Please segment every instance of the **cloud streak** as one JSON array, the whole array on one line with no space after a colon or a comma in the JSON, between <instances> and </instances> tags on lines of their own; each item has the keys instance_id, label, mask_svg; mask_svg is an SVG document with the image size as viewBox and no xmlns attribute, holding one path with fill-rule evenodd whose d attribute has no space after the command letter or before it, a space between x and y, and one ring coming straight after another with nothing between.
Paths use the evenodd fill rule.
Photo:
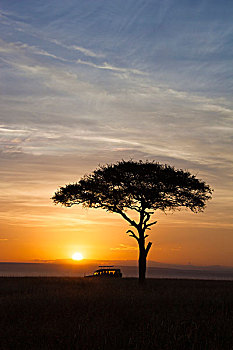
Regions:
<instances>
[{"instance_id":1,"label":"cloud streak","mask_svg":"<svg viewBox=\"0 0 233 350\"><path fill-rule=\"evenodd\" d=\"M58 40L54 39L50 39L50 42L55 43L55 44L60 46L69 50L72 50L77 51L82 53L86 56L90 57L99 58L104 57L104 55L102 54L96 53L90 50L80 46L76 45L66 45Z\"/></svg>"},{"instance_id":2,"label":"cloud streak","mask_svg":"<svg viewBox=\"0 0 233 350\"><path fill-rule=\"evenodd\" d=\"M91 62L81 60L80 58L77 62L79 64L87 65L91 67L106 70L116 72L124 73L128 73L140 75L145 75L147 74L139 70L133 69L129 69L125 68L117 67L111 65L106 62L105 61L102 65L98 65Z\"/></svg>"}]
</instances>

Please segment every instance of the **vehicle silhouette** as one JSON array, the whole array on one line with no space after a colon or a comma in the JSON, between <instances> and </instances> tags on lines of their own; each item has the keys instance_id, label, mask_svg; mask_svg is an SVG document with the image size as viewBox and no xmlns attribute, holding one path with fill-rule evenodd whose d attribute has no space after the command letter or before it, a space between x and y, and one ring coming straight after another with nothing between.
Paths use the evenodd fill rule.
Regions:
<instances>
[{"instance_id":1,"label":"vehicle silhouette","mask_svg":"<svg viewBox=\"0 0 233 350\"><path fill-rule=\"evenodd\" d=\"M85 276L85 277L102 278L121 278L122 276L121 270L118 268L114 268L114 266L109 266L105 265L107 266L99 266L99 269L95 270L93 274Z\"/></svg>"}]
</instances>

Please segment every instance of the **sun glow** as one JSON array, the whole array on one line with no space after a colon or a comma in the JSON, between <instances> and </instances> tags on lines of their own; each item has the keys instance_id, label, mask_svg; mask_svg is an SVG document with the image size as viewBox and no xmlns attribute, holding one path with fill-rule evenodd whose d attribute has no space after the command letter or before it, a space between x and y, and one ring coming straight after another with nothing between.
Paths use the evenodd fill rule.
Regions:
<instances>
[{"instance_id":1,"label":"sun glow","mask_svg":"<svg viewBox=\"0 0 233 350\"><path fill-rule=\"evenodd\" d=\"M76 252L72 255L72 259L78 261L83 259L83 255L79 252Z\"/></svg>"}]
</instances>

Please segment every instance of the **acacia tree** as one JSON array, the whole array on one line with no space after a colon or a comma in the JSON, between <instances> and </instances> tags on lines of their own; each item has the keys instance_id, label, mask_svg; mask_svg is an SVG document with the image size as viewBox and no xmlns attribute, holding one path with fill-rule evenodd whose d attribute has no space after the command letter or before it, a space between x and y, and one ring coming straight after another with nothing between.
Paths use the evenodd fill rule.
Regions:
<instances>
[{"instance_id":1,"label":"acacia tree","mask_svg":"<svg viewBox=\"0 0 233 350\"><path fill-rule=\"evenodd\" d=\"M105 209L106 211L120 214L132 227L126 232L137 241L139 248L139 282L144 282L146 273L146 261L152 242L144 242L148 236L148 231L158 221L149 221L156 210L166 211L167 210L176 210L184 207L189 209L195 213L202 211L205 207L206 201L211 198L212 190L205 182L198 179L193 175L188 172L155 162L127 161L123 160L114 164L109 164L101 166L88 175L85 175L79 182L62 187L56 192L52 198L55 203L59 203L67 207L82 203L84 207ZM138 215L138 219L133 219L131 214L134 210Z\"/></svg>"}]
</instances>

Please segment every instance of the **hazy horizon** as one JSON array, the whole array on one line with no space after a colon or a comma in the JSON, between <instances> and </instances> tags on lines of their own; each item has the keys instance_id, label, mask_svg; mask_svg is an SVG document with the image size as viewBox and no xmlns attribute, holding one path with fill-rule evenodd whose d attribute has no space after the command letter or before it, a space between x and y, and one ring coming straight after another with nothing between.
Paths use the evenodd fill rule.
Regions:
<instances>
[{"instance_id":1,"label":"hazy horizon","mask_svg":"<svg viewBox=\"0 0 233 350\"><path fill-rule=\"evenodd\" d=\"M114 266L120 265L123 266L133 266L138 267L138 260L122 259L115 260L105 259L107 260L101 259L84 259L81 261L75 261L72 259L59 259L51 260L36 259L32 260L18 261L1 260L0 263L5 264L3 263L10 264L39 264L48 264L68 265L66 266L72 265L78 267L76 268L82 267L86 265L93 265L97 266L106 265L110 265L114 264ZM233 266L227 265L229 266L223 265L197 265L189 263L190 264L181 264L161 262L151 260L147 259L147 267L159 267L164 268L168 267L173 268L201 269L205 269L211 268L216 269L220 268L227 269L233 269Z\"/></svg>"},{"instance_id":2,"label":"hazy horizon","mask_svg":"<svg viewBox=\"0 0 233 350\"><path fill-rule=\"evenodd\" d=\"M0 277L84 277L88 275L92 275L100 266L108 266L110 265L121 269L122 274L124 278L138 278L138 268L135 261L100 261L92 260L87 262L77 263L64 261L44 262L29 262L25 263L11 262L0 262ZM147 278L185 279L225 280L233 280L233 267L207 266L177 265L162 264L148 261L147 268Z\"/></svg>"}]
</instances>

